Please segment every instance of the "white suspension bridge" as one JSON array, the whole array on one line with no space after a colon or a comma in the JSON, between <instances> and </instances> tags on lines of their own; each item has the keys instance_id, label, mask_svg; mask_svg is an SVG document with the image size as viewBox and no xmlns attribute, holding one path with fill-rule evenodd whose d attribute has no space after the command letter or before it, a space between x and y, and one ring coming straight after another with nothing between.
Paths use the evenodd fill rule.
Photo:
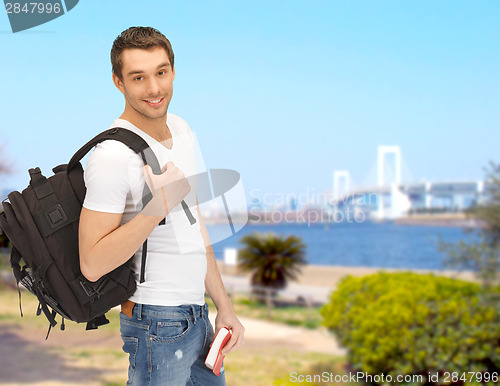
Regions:
<instances>
[{"instance_id":1,"label":"white suspension bridge","mask_svg":"<svg viewBox=\"0 0 500 386\"><path fill-rule=\"evenodd\" d=\"M393 219L405 215L410 211L431 211L437 208L450 211L461 211L476 202L480 202L485 198L488 188L484 181L419 182L415 183L402 183L402 163L401 150L399 146L379 146L377 161L377 185L353 188L349 170L336 170L333 174L333 191L328 205L336 211L349 208L367 213L374 219ZM392 173L388 172L388 165L391 157L393 161Z\"/></svg>"}]
</instances>

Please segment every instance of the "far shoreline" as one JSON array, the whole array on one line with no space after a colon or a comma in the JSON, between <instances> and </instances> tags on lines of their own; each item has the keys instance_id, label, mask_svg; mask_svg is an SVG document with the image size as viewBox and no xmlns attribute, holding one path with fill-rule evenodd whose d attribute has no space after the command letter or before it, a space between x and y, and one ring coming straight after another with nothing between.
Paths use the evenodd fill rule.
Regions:
<instances>
[{"instance_id":1,"label":"far shoreline","mask_svg":"<svg viewBox=\"0 0 500 386\"><path fill-rule=\"evenodd\" d=\"M439 214L416 214L404 216L394 220L395 225L431 226L456 227L473 228L480 228L481 224L480 220L474 218L466 215L465 213L443 213Z\"/></svg>"},{"instance_id":2,"label":"far shoreline","mask_svg":"<svg viewBox=\"0 0 500 386\"><path fill-rule=\"evenodd\" d=\"M260 217L250 216L247 222L238 221L238 218L233 219L233 223L243 227L248 226L263 226L298 225L318 226L333 227L337 224L352 223L370 223L375 224L394 223L395 225L428 226L451 227L474 228L480 228L482 225L480 220L471 217L464 213L424 213L422 214L412 214L393 219L385 219L367 218L362 221L315 221L274 221L270 218L263 216L261 220L256 219ZM227 219L205 219L205 225L215 226L221 224L226 224Z\"/></svg>"},{"instance_id":3,"label":"far shoreline","mask_svg":"<svg viewBox=\"0 0 500 386\"><path fill-rule=\"evenodd\" d=\"M438 270L418 269L394 268L370 267L341 266L323 265L315 265L309 264L302 267L297 281L291 282L299 285L314 286L318 287L335 288L343 278L350 275L356 277L360 277L373 274L380 272L396 273L397 272L413 272L421 274L434 274L438 276L453 277L462 280L475 282L474 272L468 271ZM239 272L236 266L226 264L221 260L217 260L218 267L222 275L245 277L250 277L250 274Z\"/></svg>"}]
</instances>

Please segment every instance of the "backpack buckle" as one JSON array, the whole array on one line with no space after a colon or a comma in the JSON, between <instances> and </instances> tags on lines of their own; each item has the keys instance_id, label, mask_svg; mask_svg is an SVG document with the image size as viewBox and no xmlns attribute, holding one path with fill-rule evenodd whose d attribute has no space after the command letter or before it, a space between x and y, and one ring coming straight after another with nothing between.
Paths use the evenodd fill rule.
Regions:
<instances>
[{"instance_id":1,"label":"backpack buckle","mask_svg":"<svg viewBox=\"0 0 500 386\"><path fill-rule=\"evenodd\" d=\"M59 204L58 204L47 211L46 211L45 215L48 220L51 227L52 228L54 228L65 222L67 219L67 217L61 205Z\"/></svg>"},{"instance_id":2,"label":"backpack buckle","mask_svg":"<svg viewBox=\"0 0 500 386\"><path fill-rule=\"evenodd\" d=\"M98 293L98 292L87 283L83 281L80 281L80 284L83 289L84 290L88 297L92 297L99 294Z\"/></svg>"}]
</instances>

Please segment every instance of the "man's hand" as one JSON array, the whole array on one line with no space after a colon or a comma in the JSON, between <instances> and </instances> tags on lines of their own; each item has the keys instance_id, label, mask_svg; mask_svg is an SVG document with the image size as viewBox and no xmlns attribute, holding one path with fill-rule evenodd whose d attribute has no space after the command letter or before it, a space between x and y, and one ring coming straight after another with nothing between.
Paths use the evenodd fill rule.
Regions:
<instances>
[{"instance_id":1,"label":"man's hand","mask_svg":"<svg viewBox=\"0 0 500 386\"><path fill-rule=\"evenodd\" d=\"M165 217L180 203L191 190L189 183L182 171L176 167L174 163L170 161L162 169L162 174L158 175L153 174L151 167L147 164L144 168L144 178L153 196L141 213L150 216L158 216Z\"/></svg>"},{"instance_id":2,"label":"man's hand","mask_svg":"<svg viewBox=\"0 0 500 386\"><path fill-rule=\"evenodd\" d=\"M244 337L244 333L245 329L232 310L224 312L225 311L218 311L215 321L215 334L223 327L228 328L232 333L231 339L227 342L222 351L222 354L225 355L233 351L239 347L243 344Z\"/></svg>"}]
</instances>

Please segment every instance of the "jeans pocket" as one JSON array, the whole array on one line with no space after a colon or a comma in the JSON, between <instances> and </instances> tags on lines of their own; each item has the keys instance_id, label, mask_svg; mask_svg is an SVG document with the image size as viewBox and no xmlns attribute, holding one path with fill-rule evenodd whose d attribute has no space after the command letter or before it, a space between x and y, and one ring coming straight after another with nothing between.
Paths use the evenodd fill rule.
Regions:
<instances>
[{"instance_id":1,"label":"jeans pocket","mask_svg":"<svg viewBox=\"0 0 500 386\"><path fill-rule=\"evenodd\" d=\"M134 374L136 366L136 357L138 349L138 338L134 337L122 336L122 339L124 343L122 348L125 353L129 355L128 383L126 384L131 384Z\"/></svg>"},{"instance_id":2,"label":"jeans pocket","mask_svg":"<svg viewBox=\"0 0 500 386\"><path fill-rule=\"evenodd\" d=\"M131 320L133 319L129 317L122 312L120 311L119 315L120 319Z\"/></svg>"},{"instance_id":3,"label":"jeans pocket","mask_svg":"<svg viewBox=\"0 0 500 386\"><path fill-rule=\"evenodd\" d=\"M156 335L152 338L157 341L164 342L171 342L176 341L183 338L187 334L191 328L192 324L191 320L188 318L183 319L171 320L166 320L158 321L156 327Z\"/></svg>"}]
</instances>

